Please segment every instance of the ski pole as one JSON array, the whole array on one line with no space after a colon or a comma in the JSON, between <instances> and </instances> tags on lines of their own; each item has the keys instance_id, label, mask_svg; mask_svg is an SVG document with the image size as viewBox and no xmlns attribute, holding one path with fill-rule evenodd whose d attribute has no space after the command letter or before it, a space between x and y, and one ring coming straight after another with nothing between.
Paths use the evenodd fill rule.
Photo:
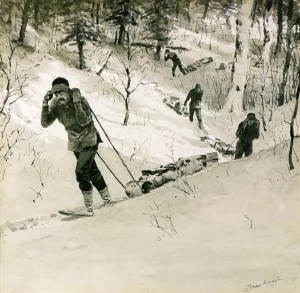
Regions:
<instances>
[{"instance_id":1,"label":"ski pole","mask_svg":"<svg viewBox=\"0 0 300 293\"><path fill-rule=\"evenodd\" d=\"M225 156L227 153L227 152L229 149L237 139L236 137L233 142L229 145L224 154Z\"/></svg>"},{"instance_id":2,"label":"ski pole","mask_svg":"<svg viewBox=\"0 0 300 293\"><path fill-rule=\"evenodd\" d=\"M109 167L102 157L100 156L98 152L97 153L98 156L104 164L111 173L122 187L125 189L126 189L124 185L122 183L117 177L114 173Z\"/></svg>"},{"instance_id":3,"label":"ski pole","mask_svg":"<svg viewBox=\"0 0 300 293\"><path fill-rule=\"evenodd\" d=\"M138 185L137 181L135 179L125 163L123 159L120 155L116 148L114 146L110 139L105 130L98 119L95 114L91 108L90 106L90 109L94 117L98 123L108 140L115 151L120 159L123 165L126 169L135 183Z\"/></svg>"}]
</instances>

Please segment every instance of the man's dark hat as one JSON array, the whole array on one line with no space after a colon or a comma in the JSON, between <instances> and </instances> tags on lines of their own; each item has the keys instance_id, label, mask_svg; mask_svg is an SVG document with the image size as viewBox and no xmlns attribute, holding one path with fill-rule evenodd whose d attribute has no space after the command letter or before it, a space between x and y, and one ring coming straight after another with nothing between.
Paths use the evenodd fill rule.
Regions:
<instances>
[{"instance_id":1,"label":"man's dark hat","mask_svg":"<svg viewBox=\"0 0 300 293\"><path fill-rule=\"evenodd\" d=\"M69 87L69 83L68 80L62 77L57 77L57 78L53 80L52 85L53 86L59 84L64 84Z\"/></svg>"},{"instance_id":2,"label":"man's dark hat","mask_svg":"<svg viewBox=\"0 0 300 293\"><path fill-rule=\"evenodd\" d=\"M70 93L72 92L70 88L69 89L69 84L68 80L62 77L59 77L55 79L54 80L52 83L52 87L51 91L53 94L61 92L65 92Z\"/></svg>"}]
</instances>

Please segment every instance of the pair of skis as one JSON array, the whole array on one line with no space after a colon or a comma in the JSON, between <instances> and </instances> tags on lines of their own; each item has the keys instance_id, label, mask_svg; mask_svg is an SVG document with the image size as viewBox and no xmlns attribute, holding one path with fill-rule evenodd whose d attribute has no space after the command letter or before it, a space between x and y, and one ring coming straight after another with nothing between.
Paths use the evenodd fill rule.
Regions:
<instances>
[{"instance_id":1,"label":"pair of skis","mask_svg":"<svg viewBox=\"0 0 300 293\"><path fill-rule=\"evenodd\" d=\"M84 206L80 207L78 207L73 209L59 210L58 213L62 215L68 216L85 217L90 217L94 215L94 212L88 211L88 209ZM92 204L93 210L96 210L106 206L107 207L106 205L98 203L93 205ZM125 201L129 198L125 198L120 200L114 201L112 201L110 205L109 203L109 208L117 203L124 201Z\"/></svg>"}]
</instances>

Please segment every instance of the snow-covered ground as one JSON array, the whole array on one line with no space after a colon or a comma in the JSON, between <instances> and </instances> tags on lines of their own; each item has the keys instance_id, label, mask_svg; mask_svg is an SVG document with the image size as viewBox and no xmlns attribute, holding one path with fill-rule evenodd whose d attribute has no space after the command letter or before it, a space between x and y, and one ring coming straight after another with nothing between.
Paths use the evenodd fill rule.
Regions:
<instances>
[{"instance_id":1,"label":"snow-covered ground","mask_svg":"<svg viewBox=\"0 0 300 293\"><path fill-rule=\"evenodd\" d=\"M185 99L188 92L199 80L199 71L171 78L171 62L153 64L151 56L143 53L132 65L144 60L152 61L144 70L145 81L158 83L141 86L132 96L130 103L130 119L128 127L122 125L125 113L123 101L113 88L123 91L115 70L122 68L115 51L100 79L96 74L98 59L113 48L100 50L88 63L93 71L80 71L59 59L58 53L48 49L47 39L39 35L38 50L19 61L20 70L39 64L28 73L31 80L25 90L26 98L15 102L13 122L8 126L8 132L28 123L23 134L27 141L20 141L15 145L12 156L0 165L5 171L0 185L1 205L1 224L33 218L34 226L14 232L4 228L1 242L1 292L116 292L232 292L298 292L300 287L299 246L299 160L300 142L296 138L294 156L295 170L289 172L287 164L289 125L284 121L290 121L294 102L272 111L272 120L267 113L267 131L261 130L261 138L254 142L255 155L239 161L224 162L213 168L187 178L186 193L182 192L172 183L153 191L148 195L97 211L94 218L65 221L56 214L58 209L82 205L82 198L74 176L75 156L67 150L67 138L63 127L57 122L47 129L40 127L40 115L43 96L50 89L52 80L58 76L67 77L71 87L78 87L87 99L110 138L136 178L140 177L142 169L160 166L183 157L214 151L207 142L200 141L196 124L190 123L186 117L179 116L163 103L163 98L172 95ZM200 35L184 29L178 29L175 44L192 49L179 55L185 65L208 56L215 57L213 67L233 61L234 43L212 41L213 50L209 51L210 36L201 36L201 47L198 46ZM242 112L232 112L228 109L216 113L203 104L203 119L206 131L230 144L234 140L237 127L247 114ZM103 141L98 152L125 185L131 179L100 128ZM125 196L124 191L100 160L97 161L115 199ZM133 84L139 80L140 72L133 72ZM295 132L299 134L299 117L295 124ZM100 201L100 197L94 194L95 201Z\"/></svg>"},{"instance_id":2,"label":"snow-covered ground","mask_svg":"<svg viewBox=\"0 0 300 293\"><path fill-rule=\"evenodd\" d=\"M220 292L225 293L253 291L263 293L298 292L300 287L299 246L299 185L300 165L296 162L296 170L289 172L286 165L288 146L284 142L275 148L255 154L247 159L222 164L208 172L195 175L188 178L188 183L191 187L185 194L171 184L155 190L149 195L130 200L110 208L98 210L95 217L68 221L57 218L45 221L45 225L23 231L11 232L9 236L3 237L1 281L2 292L102 292L116 293L129 292ZM295 153L300 151L299 138L295 146Z\"/></svg>"}]
</instances>

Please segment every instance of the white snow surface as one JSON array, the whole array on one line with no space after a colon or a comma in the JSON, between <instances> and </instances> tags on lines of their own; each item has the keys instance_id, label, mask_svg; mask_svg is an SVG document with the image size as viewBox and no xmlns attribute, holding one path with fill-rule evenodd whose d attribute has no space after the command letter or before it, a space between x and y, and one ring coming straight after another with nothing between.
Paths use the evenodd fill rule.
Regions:
<instances>
[{"instance_id":1,"label":"white snow surface","mask_svg":"<svg viewBox=\"0 0 300 293\"><path fill-rule=\"evenodd\" d=\"M128 126L122 126L125 113L123 99L113 88L123 91L115 69L122 68L114 52L101 79L95 74L97 63L110 49L100 50L93 60L88 61L92 71L80 71L59 59L53 49L49 51L47 39L29 27L28 42L34 43L33 34L38 36L37 51L19 62L22 70L38 63L30 72L31 81L26 89L26 99L19 99L13 106L13 116L8 131L25 126L23 137L27 139L16 144L9 159L0 163L1 224L30 219L37 224L15 232L5 229L1 236L1 270L0 291L5 293L18 292L26 293L47 292L143 293L147 292L172 293L220 292L224 293L247 292L265 293L284 292L294 293L300 290L299 242L300 204L299 196L300 154L299 138L295 140L294 157L295 170L288 171L289 124L294 106L293 101L279 109L273 109L271 122L267 117L267 131L261 130L261 138L254 142L254 154L246 159L228 162L220 155L220 165L188 177L186 183L170 183L139 198L129 200L109 208L97 210L94 217L68 221L57 215L58 209L82 206L82 197L75 178L75 157L67 148L67 138L64 128L57 121L45 130L40 125L42 101L54 78L61 76L68 78L71 87L79 87L118 151L135 177L139 178L142 169L159 167L180 158L215 151L208 143L200 140L196 124L189 123L188 118L178 115L163 103L163 98L172 95L178 96L184 101L188 92L197 82L197 71L184 76L171 77L171 62L150 63L144 73L144 81L158 83L139 87L132 96L130 103L130 118ZM222 43L212 38L212 51L208 50L210 35L201 37L201 47L198 46L200 34L179 28L174 43L192 49L179 55L185 65L205 57L213 56L216 67L221 62L227 63L233 61L234 43ZM207 108L204 101L202 113L204 125L211 139L219 138L228 143L233 143L238 125L248 114L241 111L231 112L227 109L216 113ZM103 141L98 152L124 184L132 180L95 120ZM98 158L97 162L110 189L113 200L123 198L126 193ZM133 66L154 58L143 53L134 61ZM133 86L142 76L136 70L133 74ZM295 133L299 135L299 113L295 125ZM100 196L94 191L94 201L101 202ZM261 112L254 110L259 118Z\"/></svg>"}]
</instances>

